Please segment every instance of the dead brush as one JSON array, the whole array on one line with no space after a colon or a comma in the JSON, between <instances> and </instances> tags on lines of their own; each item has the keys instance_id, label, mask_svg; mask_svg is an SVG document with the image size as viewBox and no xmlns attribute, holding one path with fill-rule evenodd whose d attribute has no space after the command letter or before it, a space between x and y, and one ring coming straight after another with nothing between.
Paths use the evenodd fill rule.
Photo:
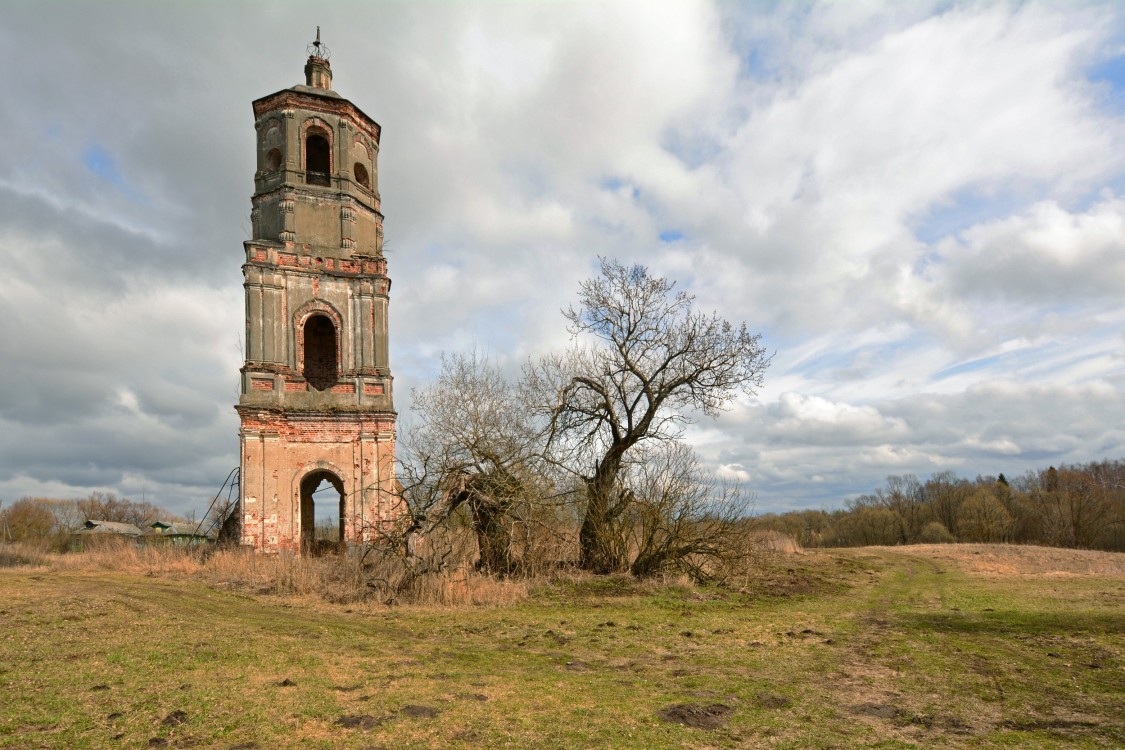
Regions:
<instances>
[{"instance_id":1,"label":"dead brush","mask_svg":"<svg viewBox=\"0 0 1125 750\"><path fill-rule=\"evenodd\" d=\"M88 546L84 551L52 555L52 566L64 569L93 569L135 573L153 576L192 575L198 572L200 567L200 553L198 548L138 545L128 540L108 539Z\"/></svg>"},{"instance_id":2,"label":"dead brush","mask_svg":"<svg viewBox=\"0 0 1125 750\"><path fill-rule=\"evenodd\" d=\"M376 584L374 590L392 595L382 597L383 603L442 606L499 606L511 604L524 599L529 595L530 585L526 579L498 578L482 574L470 567L449 568L441 572L418 575L401 575L393 589Z\"/></svg>"},{"instance_id":3,"label":"dead brush","mask_svg":"<svg viewBox=\"0 0 1125 750\"><path fill-rule=\"evenodd\" d=\"M452 533L450 538L428 540L411 560L388 550L371 549L321 557L299 557L290 553L269 555L242 548L139 546L128 540L104 539L82 551L58 553L19 543L0 545L0 567L38 566L62 570L99 570L160 577L187 578L203 581L211 585L257 595L310 597L337 604L368 603L387 605L479 606L509 604L527 597L530 587L525 579L499 579L477 572L468 542L472 539Z\"/></svg>"},{"instance_id":4,"label":"dead brush","mask_svg":"<svg viewBox=\"0 0 1125 750\"><path fill-rule=\"evenodd\" d=\"M386 549L355 550L341 555L299 557L290 553L267 555L241 548L194 550L156 548L90 552L67 556L69 564L80 567L98 567L154 575L200 578L209 584L257 595L310 597L337 604L371 603L386 605L505 605L527 597L530 586L524 580L501 580L476 572L466 539L459 534L447 539L429 539L411 559Z\"/></svg>"},{"instance_id":5,"label":"dead brush","mask_svg":"<svg viewBox=\"0 0 1125 750\"><path fill-rule=\"evenodd\" d=\"M385 604L408 604L450 606L465 605L503 605L525 598L531 590L525 578L500 578L480 573L476 568L476 539L465 529L440 528L413 544L409 556L397 545L375 546L368 548L362 557L365 582L373 597Z\"/></svg>"},{"instance_id":6,"label":"dead brush","mask_svg":"<svg viewBox=\"0 0 1125 750\"><path fill-rule=\"evenodd\" d=\"M756 547L783 554L802 554L804 550L801 544L790 535L776 530L769 529L753 530L749 535Z\"/></svg>"},{"instance_id":7,"label":"dead brush","mask_svg":"<svg viewBox=\"0 0 1125 750\"><path fill-rule=\"evenodd\" d=\"M765 572L778 566L780 558L795 551L787 536L759 533L741 541L746 546L719 566L708 560L699 562L699 571L672 569L640 578L630 575L602 577L580 572L572 565L577 555L576 530L534 525L513 536L516 571L503 577L478 571L477 541L470 529L443 527L416 541L408 554L401 544L374 545L337 555L299 556L290 553L262 554L246 548L149 546L118 539L100 540L83 551L61 554L18 545L0 546L0 565L43 565L58 569L90 569L201 580L210 585L256 595L312 598L336 604L367 603L376 606L505 606L528 598L533 591L560 584L601 594L650 593L662 588L694 592L700 579L737 590L754 590Z\"/></svg>"},{"instance_id":8,"label":"dead brush","mask_svg":"<svg viewBox=\"0 0 1125 750\"><path fill-rule=\"evenodd\" d=\"M49 565L51 555L39 546L22 542L0 543L0 568L19 567L43 567Z\"/></svg>"},{"instance_id":9,"label":"dead brush","mask_svg":"<svg viewBox=\"0 0 1125 750\"><path fill-rule=\"evenodd\" d=\"M202 563L197 575L212 584L255 594L310 596L334 603L346 604L370 599L361 562L356 554L319 557L299 557L290 553L271 555L259 554L247 549L234 548L214 550Z\"/></svg>"}]
</instances>

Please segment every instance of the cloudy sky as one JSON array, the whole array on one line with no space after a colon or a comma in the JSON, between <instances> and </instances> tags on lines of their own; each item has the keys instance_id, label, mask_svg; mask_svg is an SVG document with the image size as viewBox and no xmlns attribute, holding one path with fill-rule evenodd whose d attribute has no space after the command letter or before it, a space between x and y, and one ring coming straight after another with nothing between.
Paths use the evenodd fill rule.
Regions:
<instances>
[{"instance_id":1,"label":"cloudy sky","mask_svg":"<svg viewBox=\"0 0 1125 750\"><path fill-rule=\"evenodd\" d=\"M691 428L690 439L717 470L754 488L759 511L833 506L897 473L1017 474L1052 464L1125 457L1125 9L1114 2L683 2L86 3L10 0L0 10L0 40L7 62L0 78L0 261L0 499L79 496L97 488L199 514L237 460L237 373L240 363L242 241L248 237L254 151L252 100L302 81L305 47L318 23L332 52L334 87L383 125L380 176L392 290L392 358L399 411L409 412L409 390L433 377L440 352L476 348L508 366L569 342L560 312L603 255L646 264L697 296L698 305L758 330L775 357L759 395Z\"/></svg>"}]
</instances>

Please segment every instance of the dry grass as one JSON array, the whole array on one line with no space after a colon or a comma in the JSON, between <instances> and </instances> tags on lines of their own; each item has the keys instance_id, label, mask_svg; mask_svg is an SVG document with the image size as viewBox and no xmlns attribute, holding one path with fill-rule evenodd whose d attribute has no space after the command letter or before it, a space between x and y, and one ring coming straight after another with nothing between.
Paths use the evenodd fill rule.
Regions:
<instances>
[{"instance_id":1,"label":"dry grass","mask_svg":"<svg viewBox=\"0 0 1125 750\"><path fill-rule=\"evenodd\" d=\"M165 546L140 546L121 540L103 540L83 551L66 553L51 553L46 556L51 568L66 570L100 570L155 575L196 574L199 569L200 550Z\"/></svg>"},{"instance_id":2,"label":"dry grass","mask_svg":"<svg viewBox=\"0 0 1125 750\"><path fill-rule=\"evenodd\" d=\"M265 555L241 548L205 548L138 545L123 539L90 540L83 551L59 553L44 547L17 544L0 546L0 567L35 566L57 570L114 572L154 577L198 580L216 588L258 596L294 597L343 605L504 606L524 600L534 591L560 584L565 588L644 595L661 589L694 591L696 586L687 575L659 576L640 582L627 575L607 578L595 577L559 563L575 554L574 536L556 532L530 535L516 540L524 563L518 577L500 578L480 574L474 567L475 537L463 530L436 535L419 546L417 559L407 560L387 550L302 558L288 553ZM773 578L769 573L787 556L802 551L785 533L755 531L745 553L718 578L737 590L749 591L751 578L759 582ZM770 589L788 590L792 582L787 579Z\"/></svg>"},{"instance_id":3,"label":"dry grass","mask_svg":"<svg viewBox=\"0 0 1125 750\"><path fill-rule=\"evenodd\" d=\"M525 582L500 580L479 574L468 565L459 565L432 572L414 572L402 558L388 557L365 560L358 555L301 558L290 555L260 555L244 550L226 550L217 552L201 563L197 574L212 584L260 594L314 596L333 603L346 604L365 602L376 604L463 605L503 605L525 598L528 590Z\"/></svg>"},{"instance_id":4,"label":"dry grass","mask_svg":"<svg viewBox=\"0 0 1125 750\"><path fill-rule=\"evenodd\" d=\"M784 554L800 554L804 551L802 545L789 535L775 530L752 531L751 537L754 543L763 550Z\"/></svg>"},{"instance_id":5,"label":"dry grass","mask_svg":"<svg viewBox=\"0 0 1125 750\"><path fill-rule=\"evenodd\" d=\"M240 548L223 549L144 546L110 540L85 551L62 554L49 552L24 545L0 546L0 567L33 566L57 570L97 570L155 577L188 578L203 581L215 587L258 595L310 597L337 604L367 603L380 605L403 604L452 606L465 605L507 605L526 598L531 587L527 579L499 579L477 573L469 561L457 559L436 570L427 570L394 555L369 555L351 554L316 557L298 557L292 554L264 555Z\"/></svg>"},{"instance_id":6,"label":"dry grass","mask_svg":"<svg viewBox=\"0 0 1125 750\"><path fill-rule=\"evenodd\" d=\"M0 568L19 567L46 567L49 562L48 554L45 549L38 546L18 542L0 544Z\"/></svg>"},{"instance_id":7,"label":"dry grass","mask_svg":"<svg viewBox=\"0 0 1125 750\"><path fill-rule=\"evenodd\" d=\"M929 544L904 547L871 547L865 549L875 549L908 551L911 555L950 562L969 573L988 576L1057 577L1080 576L1125 576L1125 553L1070 549L1025 545L991 544Z\"/></svg>"}]
</instances>

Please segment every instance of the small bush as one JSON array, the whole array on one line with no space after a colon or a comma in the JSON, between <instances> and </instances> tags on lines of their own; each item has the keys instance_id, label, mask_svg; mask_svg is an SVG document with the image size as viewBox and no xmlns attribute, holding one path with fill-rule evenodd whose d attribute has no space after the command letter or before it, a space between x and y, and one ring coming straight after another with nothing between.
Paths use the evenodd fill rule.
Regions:
<instances>
[{"instance_id":1,"label":"small bush","mask_svg":"<svg viewBox=\"0 0 1125 750\"><path fill-rule=\"evenodd\" d=\"M952 543L956 540L952 533L941 522L935 521L931 521L924 526L919 535L919 542L927 544L944 543Z\"/></svg>"}]
</instances>

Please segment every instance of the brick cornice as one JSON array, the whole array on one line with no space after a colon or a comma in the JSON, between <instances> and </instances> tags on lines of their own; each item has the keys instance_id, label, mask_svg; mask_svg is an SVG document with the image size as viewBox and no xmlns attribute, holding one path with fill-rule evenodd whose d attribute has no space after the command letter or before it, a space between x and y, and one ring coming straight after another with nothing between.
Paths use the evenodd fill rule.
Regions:
<instances>
[{"instance_id":1,"label":"brick cornice","mask_svg":"<svg viewBox=\"0 0 1125 750\"><path fill-rule=\"evenodd\" d=\"M382 127L347 99L319 95L286 89L254 101L253 107L256 118L260 118L265 114L274 110L293 108L331 114L349 119L356 124L359 129L366 134L378 145Z\"/></svg>"}]
</instances>

